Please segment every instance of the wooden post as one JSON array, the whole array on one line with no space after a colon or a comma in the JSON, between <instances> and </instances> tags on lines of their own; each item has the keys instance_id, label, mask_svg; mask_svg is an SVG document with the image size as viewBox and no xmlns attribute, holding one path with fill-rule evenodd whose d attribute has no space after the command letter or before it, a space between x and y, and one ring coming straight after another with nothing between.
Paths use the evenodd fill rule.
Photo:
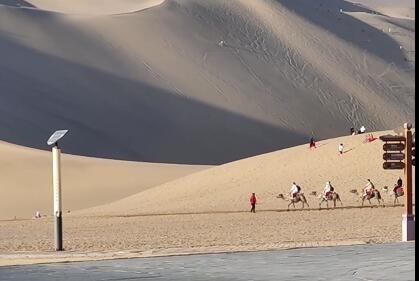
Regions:
<instances>
[{"instance_id":1,"label":"wooden post","mask_svg":"<svg viewBox=\"0 0 419 281\"><path fill-rule=\"evenodd\" d=\"M406 187L405 196L406 194L405 203L405 213L410 216L413 212L412 207L412 133L410 127L406 123L405 128L406 145L405 148L405 167L404 172Z\"/></svg>"},{"instance_id":2,"label":"wooden post","mask_svg":"<svg viewBox=\"0 0 419 281\"><path fill-rule=\"evenodd\" d=\"M415 217L413 213L412 200L412 130L411 132L412 125L407 123L404 124L405 132L406 143L405 150L405 167L404 171L405 183L405 212L402 216L402 241L410 241L415 240Z\"/></svg>"}]
</instances>

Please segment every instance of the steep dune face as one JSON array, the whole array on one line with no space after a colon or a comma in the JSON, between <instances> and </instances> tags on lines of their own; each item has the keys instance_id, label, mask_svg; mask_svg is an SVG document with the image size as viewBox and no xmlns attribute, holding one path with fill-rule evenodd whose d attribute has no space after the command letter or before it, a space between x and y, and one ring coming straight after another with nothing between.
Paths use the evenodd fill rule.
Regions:
<instances>
[{"instance_id":1,"label":"steep dune face","mask_svg":"<svg viewBox=\"0 0 419 281\"><path fill-rule=\"evenodd\" d=\"M208 168L207 166L180 165L174 165L108 160L75 156L62 154L62 187L63 211L82 209L115 201L168 181ZM52 211L52 175L51 152L41 151L0 142L0 153L1 157L0 168L0 220L18 218L30 218L38 210L44 215L50 215Z\"/></svg>"},{"instance_id":2,"label":"steep dune face","mask_svg":"<svg viewBox=\"0 0 419 281\"><path fill-rule=\"evenodd\" d=\"M156 6L164 2L164 0L120 0L116 1L110 0L90 0L86 1L80 0L74 0L70 1L66 0L1 0L0 4L7 5L14 7L34 8L49 11L68 14L87 15L91 16L106 15L111 15L136 12L152 7Z\"/></svg>"},{"instance_id":3,"label":"steep dune face","mask_svg":"<svg viewBox=\"0 0 419 281\"><path fill-rule=\"evenodd\" d=\"M300 185L307 198L311 208L318 208L319 201L318 196L322 193L326 182L330 181L340 195L345 207L360 205L359 196L351 192L354 188L362 195L362 188L366 185L367 179L371 179L382 195L387 205L392 205L394 197L390 197L391 189L399 176L403 176L403 171L397 170L383 170L382 163L382 148L383 142L379 140L369 143L364 143L365 135L359 135L326 140L321 142L315 150L309 150L307 146L300 146L250 158L215 167L172 181L110 204L79 212L79 214L122 215L135 215L148 214L214 212L233 211L250 211L249 196L254 191L258 199L258 210L267 210L286 209L288 203L275 197L282 192L287 199L291 185L295 182ZM345 147L342 157L338 152L338 146L342 142ZM395 132L387 131L373 134L377 136ZM389 186L389 193L383 191L383 186ZM316 196L310 195L313 191L317 192ZM373 204L378 203L372 199ZM297 204L297 209L302 206Z\"/></svg>"},{"instance_id":4,"label":"steep dune face","mask_svg":"<svg viewBox=\"0 0 419 281\"><path fill-rule=\"evenodd\" d=\"M31 9L0 6L0 98L0 139L28 146L42 148L45 139L55 128L69 128L71 133L63 144L69 153L103 157L156 162L217 164L303 143L314 133L318 139L345 134L350 126L366 125L370 130L395 127L414 117L414 52L414 26L410 20L390 18L346 1L276 1L272 0L254 1L239 0L235 1L169 0L158 6L136 13L102 16L60 14L36 9L43 1L27 1L36 7ZM390 27L398 33L382 32Z\"/></svg>"}]
</instances>

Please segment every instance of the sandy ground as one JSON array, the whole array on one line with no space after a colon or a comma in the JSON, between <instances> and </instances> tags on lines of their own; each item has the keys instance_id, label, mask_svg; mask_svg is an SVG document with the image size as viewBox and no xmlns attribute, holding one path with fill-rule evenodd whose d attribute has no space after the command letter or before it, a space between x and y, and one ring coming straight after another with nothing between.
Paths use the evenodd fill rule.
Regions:
<instances>
[{"instance_id":1,"label":"sandy ground","mask_svg":"<svg viewBox=\"0 0 419 281\"><path fill-rule=\"evenodd\" d=\"M164 163L219 164L305 143L313 133L319 140L344 135L351 126L365 125L370 130L390 129L408 120L414 120L415 58L415 19L390 16L374 11L382 6L376 1L366 1L367 6L341 0L293 0L228 1L220 0L168 0L161 4L138 12L119 15L81 16L68 13L70 8L91 12L105 9L110 13L143 5L150 5L156 1L104 1L0 0L0 29L0 82L2 86L0 110L0 140L43 149L44 137L57 128L68 128L74 134L63 142L68 153L108 158ZM410 9L413 3L393 0L391 6ZM32 3L42 9L15 8L18 2ZM60 13L53 12L53 4Z\"/></svg>"},{"instance_id":2,"label":"sandy ground","mask_svg":"<svg viewBox=\"0 0 419 281\"><path fill-rule=\"evenodd\" d=\"M64 217L64 253L54 254L53 223L51 219L47 218L36 220L0 222L0 265L52 261L97 259L210 252L277 249L283 248L368 243L377 243L401 241L401 218L402 208L387 207L344 210L305 211L287 212L260 212L255 214L245 213L129 217Z\"/></svg>"},{"instance_id":3,"label":"sandy ground","mask_svg":"<svg viewBox=\"0 0 419 281\"><path fill-rule=\"evenodd\" d=\"M360 191L369 177L383 194L386 206L392 205L392 197L381 188L392 187L402 171L382 171L382 142L363 143L364 136L330 138L348 134L349 128L365 125L368 131L396 128L406 121L413 121L415 113L415 23L412 2L361 0L361 5L341 0L260 0L214 1L196 0L139 1L42 1L0 0L0 140L46 150L45 140L56 128L67 128L72 133L61 142L66 152L71 154L158 163L225 164L213 167L139 163L72 156L63 156L63 191L65 248L71 253L136 251L141 255L157 253L265 249L334 243L377 243L399 241L401 208L347 209L324 211L284 212L288 203L275 197L280 193L287 194L293 180L301 185L312 208L318 208L318 198L309 194L322 191L326 181L331 180L346 207L360 206L359 197L351 193L352 188ZM0 218L28 217L36 210L49 215L51 206L50 153L0 143ZM34 220L0 220L0 263L5 264L9 254L44 253L53 248L53 227L51 217ZM256 192L258 214L247 213L250 192ZM312 134L319 140L317 149L310 152L305 144ZM345 144L345 153L340 157L336 151L339 143Z\"/></svg>"},{"instance_id":4,"label":"sandy ground","mask_svg":"<svg viewBox=\"0 0 419 281\"><path fill-rule=\"evenodd\" d=\"M84 157L62 154L62 187L63 211L65 212L107 203L117 200L170 180L208 168L205 166L173 165L119 161ZM0 141L0 220L18 218L31 218L37 210L43 215L50 215L52 211L52 165L51 152L42 151L5 143Z\"/></svg>"},{"instance_id":5,"label":"sandy ground","mask_svg":"<svg viewBox=\"0 0 419 281\"><path fill-rule=\"evenodd\" d=\"M161 185L109 204L79 212L80 214L123 215L199 212L230 211L240 211L248 209L250 193L255 192L258 199L258 209L286 209L289 203L275 197L282 192L287 198L292 183L296 182L301 186L311 207L318 208L319 204L318 196L309 195L313 192L321 194L326 182L330 180L343 201L344 206L360 206L359 196L349 192L356 188L360 193L362 188L366 185L367 179L371 179L377 189L381 191L386 204L393 204L392 192L385 193L382 187L387 186L391 189L399 176L403 177L403 171L397 170L383 170L382 150L383 142L378 139L370 143L364 143L365 135L358 135L326 140L318 142L315 150L310 151L307 145L300 146L254 157L211 168ZM341 142L345 145L343 156L338 154L338 146ZM396 134L392 131L372 133L377 138L383 134Z\"/></svg>"}]
</instances>

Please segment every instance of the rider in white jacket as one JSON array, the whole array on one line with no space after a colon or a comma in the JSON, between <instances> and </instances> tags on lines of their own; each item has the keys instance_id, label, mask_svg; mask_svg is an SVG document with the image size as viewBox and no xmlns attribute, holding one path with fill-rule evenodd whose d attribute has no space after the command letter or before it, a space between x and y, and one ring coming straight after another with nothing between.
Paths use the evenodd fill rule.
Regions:
<instances>
[{"instance_id":1,"label":"rider in white jacket","mask_svg":"<svg viewBox=\"0 0 419 281\"><path fill-rule=\"evenodd\" d=\"M296 196L299 192L300 191L298 186L294 181L293 183L290 190L290 197L292 198L296 197Z\"/></svg>"},{"instance_id":2,"label":"rider in white jacket","mask_svg":"<svg viewBox=\"0 0 419 281\"><path fill-rule=\"evenodd\" d=\"M324 196L326 197L329 193L333 191L335 189L332 186L330 181L327 181L324 189Z\"/></svg>"}]
</instances>

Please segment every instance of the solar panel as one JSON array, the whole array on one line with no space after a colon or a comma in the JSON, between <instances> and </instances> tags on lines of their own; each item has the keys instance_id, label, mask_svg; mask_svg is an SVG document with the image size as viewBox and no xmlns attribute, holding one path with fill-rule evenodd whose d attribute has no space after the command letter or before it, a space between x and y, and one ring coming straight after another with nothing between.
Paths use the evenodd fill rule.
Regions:
<instances>
[{"instance_id":1,"label":"solar panel","mask_svg":"<svg viewBox=\"0 0 419 281\"><path fill-rule=\"evenodd\" d=\"M69 130L59 130L55 132L54 132L48 140L47 143L48 145L52 145L58 142L68 131Z\"/></svg>"}]
</instances>

